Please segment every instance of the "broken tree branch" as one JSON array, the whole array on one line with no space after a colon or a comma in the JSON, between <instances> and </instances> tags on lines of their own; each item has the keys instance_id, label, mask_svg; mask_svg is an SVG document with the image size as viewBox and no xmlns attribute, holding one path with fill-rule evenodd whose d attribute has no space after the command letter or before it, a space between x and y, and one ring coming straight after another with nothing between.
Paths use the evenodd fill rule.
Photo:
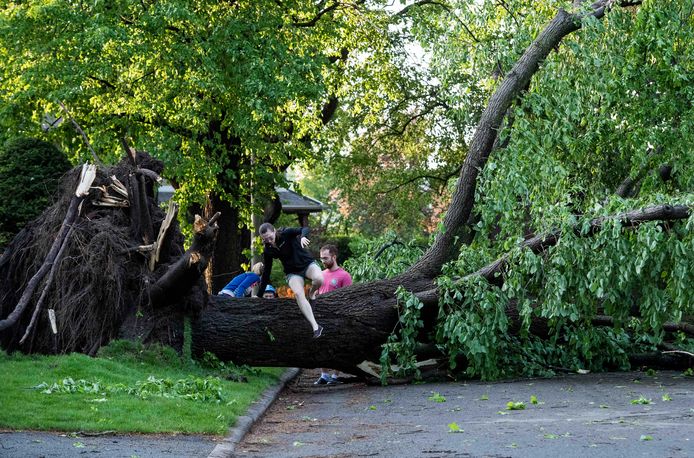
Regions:
<instances>
[{"instance_id":1,"label":"broken tree branch","mask_svg":"<svg viewBox=\"0 0 694 458\"><path fill-rule=\"evenodd\" d=\"M149 262L149 267L150 271L154 271L154 267L159 260L160 253L163 240L166 235L167 231L176 215L178 211L178 205L174 201L170 200L165 218L161 225L157 238L154 244L154 252L152 252Z\"/></svg>"},{"instance_id":2,"label":"broken tree branch","mask_svg":"<svg viewBox=\"0 0 694 458\"><path fill-rule=\"evenodd\" d=\"M169 268L165 274L156 281L149 289L150 302L154 308L164 304L167 297L174 297L178 294L183 294L191 288L194 283L198 281L212 256L218 227L215 223L220 215L218 211L207 223L197 214L194 226L195 234L190 248Z\"/></svg>"},{"instance_id":3,"label":"broken tree branch","mask_svg":"<svg viewBox=\"0 0 694 458\"><path fill-rule=\"evenodd\" d=\"M609 220L619 220L624 227L633 227L648 221L667 221L682 220L688 218L691 212L691 207L684 205L658 205L623 213L617 215L595 218L591 220L589 229L586 234L580 234L582 224L575 224L573 228L574 232L581 235L591 235L595 233ZM466 275L465 279L477 276L483 277L491 283L500 286L503 282L503 273L507 266L511 255L507 254L473 273ZM529 249L537 254L558 243L561 236L561 231L557 230L546 234L538 235L521 243L520 247ZM438 288L417 292L416 296L427 306L438 302Z\"/></svg>"},{"instance_id":4,"label":"broken tree branch","mask_svg":"<svg viewBox=\"0 0 694 458\"><path fill-rule=\"evenodd\" d=\"M58 101L59 104L75 128L82 137L85 144L88 148L96 164L100 166L104 165L91 145L87 136L84 131L72 116L62 101Z\"/></svg>"},{"instance_id":5,"label":"broken tree branch","mask_svg":"<svg viewBox=\"0 0 694 458\"><path fill-rule=\"evenodd\" d=\"M642 209L611 216L595 218L590 222L590 227L586 235L590 235L598 231L609 220L619 220L624 227L634 227L644 222L661 220L665 221L680 220L688 218L691 211L690 206L680 205L657 205ZM537 235L523 242L520 248L528 248L534 253L538 253L556 244L561 236L561 231L557 230L546 234ZM468 276L481 276L493 283L502 281L500 273L506 268L509 258L508 254ZM575 233L580 234L581 224L576 224L573 229Z\"/></svg>"},{"instance_id":6,"label":"broken tree branch","mask_svg":"<svg viewBox=\"0 0 694 458\"><path fill-rule=\"evenodd\" d=\"M37 302L29 324L22 338L20 339L19 344L23 345L26 339L27 339L35 325L41 309L44 303L47 294L52 284L55 273L66 247L67 247L69 238L72 233L74 226L71 225L66 236L63 240L60 249L57 254L55 259L52 263L51 268L38 301Z\"/></svg>"}]
</instances>

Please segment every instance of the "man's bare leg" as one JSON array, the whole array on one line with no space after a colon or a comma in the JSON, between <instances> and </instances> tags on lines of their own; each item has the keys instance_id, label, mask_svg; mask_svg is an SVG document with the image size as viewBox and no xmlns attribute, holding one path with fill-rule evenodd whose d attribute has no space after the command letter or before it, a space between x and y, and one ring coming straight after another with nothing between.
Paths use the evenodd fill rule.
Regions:
<instances>
[{"instance_id":1,"label":"man's bare leg","mask_svg":"<svg viewBox=\"0 0 694 458\"><path fill-rule=\"evenodd\" d=\"M304 282L303 278L297 275L293 275L288 282L289 286L294 293L301 312L311 325L313 331L316 331L319 327L314 317L311 306L306 297L304 290Z\"/></svg>"},{"instance_id":2,"label":"man's bare leg","mask_svg":"<svg viewBox=\"0 0 694 458\"><path fill-rule=\"evenodd\" d=\"M312 283L309 292L309 296L311 300L315 299L318 289L322 286L323 282L323 274L320 268L315 264L311 264L306 272L306 277L310 279Z\"/></svg>"}]
</instances>

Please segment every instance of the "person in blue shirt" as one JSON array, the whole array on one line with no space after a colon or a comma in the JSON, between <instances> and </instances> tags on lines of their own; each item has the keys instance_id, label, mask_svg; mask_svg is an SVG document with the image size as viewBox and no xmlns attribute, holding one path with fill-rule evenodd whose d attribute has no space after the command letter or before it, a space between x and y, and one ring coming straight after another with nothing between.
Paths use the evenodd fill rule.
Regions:
<instances>
[{"instance_id":1,"label":"person in blue shirt","mask_svg":"<svg viewBox=\"0 0 694 458\"><path fill-rule=\"evenodd\" d=\"M262 263L257 263L252 267L251 271L243 273L233 278L219 293L219 295L227 295L233 297L243 297L251 296L254 285L255 286L260 282L264 269L264 264Z\"/></svg>"}]
</instances>

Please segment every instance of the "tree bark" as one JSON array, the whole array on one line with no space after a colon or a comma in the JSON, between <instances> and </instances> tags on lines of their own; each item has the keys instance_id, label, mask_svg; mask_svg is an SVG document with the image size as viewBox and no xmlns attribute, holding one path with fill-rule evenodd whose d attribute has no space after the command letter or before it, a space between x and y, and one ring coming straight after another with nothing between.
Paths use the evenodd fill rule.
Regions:
<instances>
[{"instance_id":1,"label":"tree bark","mask_svg":"<svg viewBox=\"0 0 694 458\"><path fill-rule=\"evenodd\" d=\"M212 255L216 235L219 229L215 222L221 214L217 213L206 222L201 217L196 217L194 238L190 248L159 278L157 282L150 287L149 296L151 304L154 308L172 302L170 298L184 295L189 292L199 279L206 268Z\"/></svg>"}]
</instances>

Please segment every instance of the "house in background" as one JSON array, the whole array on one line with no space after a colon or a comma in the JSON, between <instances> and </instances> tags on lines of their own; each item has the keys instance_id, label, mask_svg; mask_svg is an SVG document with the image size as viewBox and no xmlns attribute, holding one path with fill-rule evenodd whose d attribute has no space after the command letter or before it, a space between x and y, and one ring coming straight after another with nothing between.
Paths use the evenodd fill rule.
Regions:
<instances>
[{"instance_id":1,"label":"house in background","mask_svg":"<svg viewBox=\"0 0 694 458\"><path fill-rule=\"evenodd\" d=\"M320 213L324 208L323 203L310 197L302 195L294 191L277 186L276 190L282 207L281 211L286 214L293 214L297 215L298 222L301 227L309 226L308 218L311 213ZM175 190L169 183L165 182L166 183L158 187L157 199L159 203L165 202L172 198Z\"/></svg>"},{"instance_id":2,"label":"house in background","mask_svg":"<svg viewBox=\"0 0 694 458\"><path fill-rule=\"evenodd\" d=\"M324 208L323 203L310 197L299 194L289 189L278 187L276 189L282 208L282 212L286 214L296 214L298 219L299 226L304 227L309 226L308 218L310 213L320 213Z\"/></svg>"}]
</instances>

